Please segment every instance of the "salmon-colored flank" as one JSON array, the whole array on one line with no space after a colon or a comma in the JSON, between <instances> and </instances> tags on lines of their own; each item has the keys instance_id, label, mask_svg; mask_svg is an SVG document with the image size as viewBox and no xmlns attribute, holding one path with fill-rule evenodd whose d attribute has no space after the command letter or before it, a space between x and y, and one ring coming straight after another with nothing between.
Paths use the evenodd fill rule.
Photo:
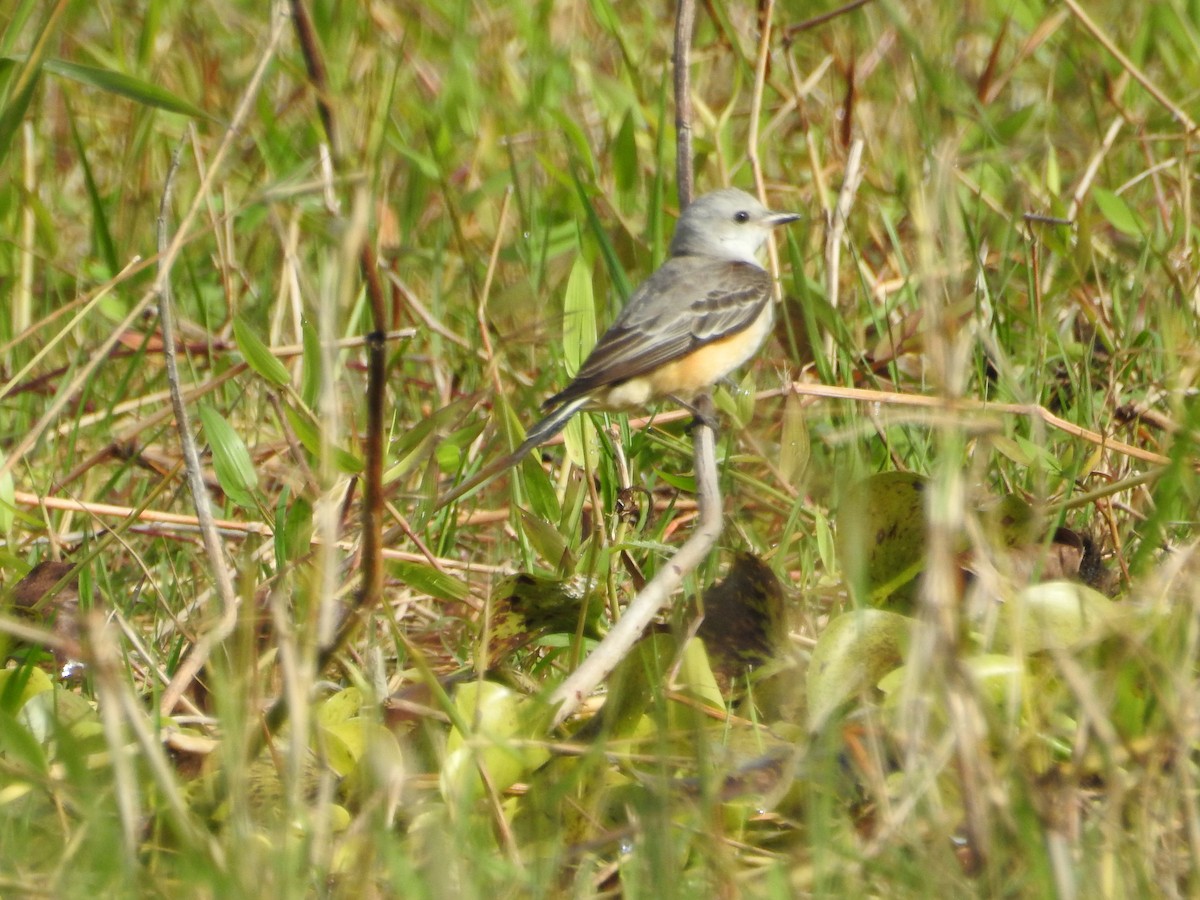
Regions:
<instances>
[{"instance_id":1,"label":"salmon-colored flank","mask_svg":"<svg viewBox=\"0 0 1200 900\"><path fill-rule=\"evenodd\" d=\"M628 380L596 394L590 407L616 410L643 406L652 399L671 396L687 400L709 387L742 364L754 354L770 330L772 319L772 304L767 302L762 312L748 328L722 339L706 344L689 354L659 367L649 374Z\"/></svg>"}]
</instances>

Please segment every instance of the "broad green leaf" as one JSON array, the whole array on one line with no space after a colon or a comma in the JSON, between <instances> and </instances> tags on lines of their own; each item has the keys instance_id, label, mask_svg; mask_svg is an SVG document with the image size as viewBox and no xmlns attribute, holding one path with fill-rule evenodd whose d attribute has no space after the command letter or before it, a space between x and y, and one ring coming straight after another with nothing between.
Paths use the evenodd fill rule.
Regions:
<instances>
[{"instance_id":1,"label":"broad green leaf","mask_svg":"<svg viewBox=\"0 0 1200 900\"><path fill-rule=\"evenodd\" d=\"M214 471L221 488L233 503L244 508L255 508L254 494L258 486L257 474L246 445L226 419L210 406L202 404L199 408L199 415L212 454Z\"/></svg>"},{"instance_id":2,"label":"broad green leaf","mask_svg":"<svg viewBox=\"0 0 1200 900\"><path fill-rule=\"evenodd\" d=\"M93 737L102 730L97 713L86 699L71 691L58 687L49 690L41 691L29 698L17 715L17 719L28 728L29 732L44 745L48 745L59 735L70 734L74 751L79 751L89 737Z\"/></svg>"},{"instance_id":3,"label":"broad green leaf","mask_svg":"<svg viewBox=\"0 0 1200 900\"><path fill-rule=\"evenodd\" d=\"M284 387L290 384L290 376L285 366L271 351L242 317L236 315L233 322L233 328L236 344L247 364L255 373L277 387Z\"/></svg>"},{"instance_id":4,"label":"broad green leaf","mask_svg":"<svg viewBox=\"0 0 1200 900\"><path fill-rule=\"evenodd\" d=\"M362 756L365 743L364 727L370 720L360 718L320 726L325 761L338 775L344 777L354 770Z\"/></svg>"},{"instance_id":5,"label":"broad green leaf","mask_svg":"<svg viewBox=\"0 0 1200 900\"><path fill-rule=\"evenodd\" d=\"M565 571L573 571L576 562L570 552L566 537L547 521L524 510L519 510L523 532L535 549L548 563L556 568L561 568Z\"/></svg>"},{"instance_id":6,"label":"broad green leaf","mask_svg":"<svg viewBox=\"0 0 1200 900\"><path fill-rule=\"evenodd\" d=\"M46 672L34 666L22 666L22 667L0 670L0 710L13 715L17 714L28 700L40 693L53 690L53 683Z\"/></svg>"},{"instance_id":7,"label":"broad green leaf","mask_svg":"<svg viewBox=\"0 0 1200 900\"><path fill-rule=\"evenodd\" d=\"M837 549L843 575L861 603L879 603L913 582L923 566L925 549L924 478L918 474L892 471L876 474L850 487L841 501L837 515Z\"/></svg>"},{"instance_id":8,"label":"broad green leaf","mask_svg":"<svg viewBox=\"0 0 1200 900\"><path fill-rule=\"evenodd\" d=\"M754 411L757 400L757 376L752 368L748 368L742 376L735 390L731 385L719 387L716 392L716 397L729 391L733 403L734 419L733 426L740 430L754 418Z\"/></svg>"},{"instance_id":9,"label":"broad green leaf","mask_svg":"<svg viewBox=\"0 0 1200 900\"><path fill-rule=\"evenodd\" d=\"M1132 237L1143 237L1146 232L1145 224L1134 210L1126 202L1122 197L1110 191L1095 186L1092 191L1092 195L1101 213L1112 226L1122 233Z\"/></svg>"},{"instance_id":10,"label":"broad green leaf","mask_svg":"<svg viewBox=\"0 0 1200 900\"><path fill-rule=\"evenodd\" d=\"M973 681L979 696L998 712L1011 708L1017 711L1033 685L1021 660L1013 656L1001 654L981 654L963 659L961 664ZM902 665L880 679L877 686L885 696L884 707L895 708L899 706L903 695L902 688L908 676L909 665Z\"/></svg>"},{"instance_id":11,"label":"broad green leaf","mask_svg":"<svg viewBox=\"0 0 1200 900\"><path fill-rule=\"evenodd\" d=\"M1004 435L997 434L990 438L992 447L1005 457L1020 466L1027 468L1033 466L1034 460L1022 445L1017 441Z\"/></svg>"},{"instance_id":12,"label":"broad green leaf","mask_svg":"<svg viewBox=\"0 0 1200 900\"><path fill-rule=\"evenodd\" d=\"M43 774L48 770L48 762L44 747L19 719L4 711L0 711L0 755L5 761L6 775L5 780L6 784L23 768L36 773Z\"/></svg>"},{"instance_id":13,"label":"broad green leaf","mask_svg":"<svg viewBox=\"0 0 1200 900\"><path fill-rule=\"evenodd\" d=\"M568 578L544 576L523 572L507 577L497 584L492 593L492 611L487 642L494 652L502 654L531 637L547 634L574 634L580 626L580 616L584 618L583 633L590 637L598 637L598 624L604 609L603 597L588 578L578 575Z\"/></svg>"},{"instance_id":14,"label":"broad green leaf","mask_svg":"<svg viewBox=\"0 0 1200 900\"><path fill-rule=\"evenodd\" d=\"M909 643L913 619L888 611L868 608L844 613L827 624L814 647L807 674L807 689L809 732L817 732L843 704L876 685L883 676L901 664Z\"/></svg>"},{"instance_id":15,"label":"broad green leaf","mask_svg":"<svg viewBox=\"0 0 1200 900\"><path fill-rule=\"evenodd\" d=\"M1014 438L1015 445L1025 457L1028 467L1060 474L1063 470L1063 460L1054 454L1043 444L1031 440L1019 435Z\"/></svg>"},{"instance_id":16,"label":"broad green leaf","mask_svg":"<svg viewBox=\"0 0 1200 900\"><path fill-rule=\"evenodd\" d=\"M725 701L715 676L703 641L692 639L685 645L675 681L676 686L699 701L719 710L725 710Z\"/></svg>"},{"instance_id":17,"label":"broad green leaf","mask_svg":"<svg viewBox=\"0 0 1200 900\"><path fill-rule=\"evenodd\" d=\"M695 480L694 476L688 475L682 475L656 468L655 472L659 480L671 487L683 493L694 494L696 490Z\"/></svg>"},{"instance_id":18,"label":"broad green leaf","mask_svg":"<svg viewBox=\"0 0 1200 900\"><path fill-rule=\"evenodd\" d=\"M581 254L577 254L568 279L564 297L563 348L568 376L574 376L597 341L597 325L590 268ZM594 460L600 445L594 427L586 417L577 415L568 424L564 432L564 441L569 459L577 466L585 467L590 450Z\"/></svg>"},{"instance_id":19,"label":"broad green leaf","mask_svg":"<svg viewBox=\"0 0 1200 900\"><path fill-rule=\"evenodd\" d=\"M1025 668L1021 661L1011 656L999 654L982 654L964 659L967 671L974 681L982 697L999 709L1003 709L1012 699L1020 700L1025 694L1027 688Z\"/></svg>"},{"instance_id":20,"label":"broad green leaf","mask_svg":"<svg viewBox=\"0 0 1200 900\"><path fill-rule=\"evenodd\" d=\"M1030 585L1004 604L997 630L997 646L1002 649L1010 649L1018 653L1034 653L1049 649L1065 649L1092 641L1106 634L1117 615L1117 608L1111 600L1090 587L1077 582L1061 580Z\"/></svg>"},{"instance_id":21,"label":"broad green leaf","mask_svg":"<svg viewBox=\"0 0 1200 900\"><path fill-rule=\"evenodd\" d=\"M472 422L437 441L436 429L425 432L424 425L437 419L440 414L436 414L432 419L428 419L416 428L408 431L402 441L410 446L414 438L419 441L434 440L433 456L439 470L444 473L457 474L461 471L467 449L476 439L486 426L486 421L481 419ZM385 472L384 483L389 483L396 478L400 478L414 467L418 460L411 458L418 452L415 450ZM403 446L394 449L399 457L407 452Z\"/></svg>"},{"instance_id":22,"label":"broad green leaf","mask_svg":"<svg viewBox=\"0 0 1200 900\"><path fill-rule=\"evenodd\" d=\"M807 423L805 419L803 402L798 394L789 393L785 400L782 421L780 448L780 472L786 482L794 486L802 483L811 457L811 448Z\"/></svg>"},{"instance_id":23,"label":"broad green leaf","mask_svg":"<svg viewBox=\"0 0 1200 900\"><path fill-rule=\"evenodd\" d=\"M529 508L534 514L547 521L552 521L558 518L559 508L557 496L552 482L535 454L529 454L521 463L521 476Z\"/></svg>"},{"instance_id":24,"label":"broad green leaf","mask_svg":"<svg viewBox=\"0 0 1200 900\"><path fill-rule=\"evenodd\" d=\"M308 553L311 547L313 528L313 510L311 504L303 498L292 499L288 491L284 490L280 495L276 508L274 536L277 563L281 568L287 563L295 560Z\"/></svg>"},{"instance_id":25,"label":"broad green leaf","mask_svg":"<svg viewBox=\"0 0 1200 900\"><path fill-rule=\"evenodd\" d=\"M362 716L344 724L357 726L351 740L341 739L356 761L353 770L348 773L340 793L358 799L360 810L364 803L376 800L381 782L395 785L403 781L406 769L404 751L392 730L371 716Z\"/></svg>"},{"instance_id":26,"label":"broad green leaf","mask_svg":"<svg viewBox=\"0 0 1200 900\"><path fill-rule=\"evenodd\" d=\"M454 703L462 721L470 723L472 734L464 735L456 728L451 730L446 747L447 751L440 775L442 796L451 803L471 802L484 794L479 768L485 769L493 790L501 792L542 765L550 756L549 751L542 746L531 743L532 738L541 738L550 716L546 707L501 685L490 682L470 682L460 686L455 694Z\"/></svg>"},{"instance_id":27,"label":"broad green leaf","mask_svg":"<svg viewBox=\"0 0 1200 900\"><path fill-rule=\"evenodd\" d=\"M567 424L563 431L564 448L567 456L573 464L589 472L594 468L599 456L601 442L595 424L588 414L576 414Z\"/></svg>"},{"instance_id":28,"label":"broad green leaf","mask_svg":"<svg viewBox=\"0 0 1200 900\"><path fill-rule=\"evenodd\" d=\"M364 704L364 698L362 689L356 686L349 686L335 693L320 702L316 710L316 719L321 725L326 726L345 722L357 717L362 711Z\"/></svg>"},{"instance_id":29,"label":"broad green leaf","mask_svg":"<svg viewBox=\"0 0 1200 900\"><path fill-rule=\"evenodd\" d=\"M564 297L563 351L568 375L574 376L597 341L597 329L591 273L590 269L582 254L577 254L567 281Z\"/></svg>"}]
</instances>

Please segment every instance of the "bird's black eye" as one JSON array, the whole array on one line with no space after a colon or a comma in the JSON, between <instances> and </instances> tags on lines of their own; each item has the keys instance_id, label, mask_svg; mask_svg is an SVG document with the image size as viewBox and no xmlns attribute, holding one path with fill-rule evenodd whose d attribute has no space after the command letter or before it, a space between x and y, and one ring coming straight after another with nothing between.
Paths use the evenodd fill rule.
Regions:
<instances>
[{"instance_id":1,"label":"bird's black eye","mask_svg":"<svg viewBox=\"0 0 1200 900\"><path fill-rule=\"evenodd\" d=\"M749 221L751 217L748 211L737 211L734 216L734 220L738 223L745 223Z\"/></svg>"}]
</instances>

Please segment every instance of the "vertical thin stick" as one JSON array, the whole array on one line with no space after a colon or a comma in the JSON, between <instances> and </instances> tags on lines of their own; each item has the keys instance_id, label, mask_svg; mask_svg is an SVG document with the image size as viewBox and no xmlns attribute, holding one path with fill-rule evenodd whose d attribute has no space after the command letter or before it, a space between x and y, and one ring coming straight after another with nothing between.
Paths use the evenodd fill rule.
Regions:
<instances>
[{"instance_id":1,"label":"vertical thin stick","mask_svg":"<svg viewBox=\"0 0 1200 900\"><path fill-rule=\"evenodd\" d=\"M760 123L770 49L774 0L767 0L760 12L760 38L755 67L755 78L751 103L750 122L748 138L748 155L759 199L766 204L764 180L758 150L760 135ZM778 278L779 264L775 240L772 236L767 243L769 269L774 279ZM780 287L776 279L774 286L775 301L782 300Z\"/></svg>"},{"instance_id":2,"label":"vertical thin stick","mask_svg":"<svg viewBox=\"0 0 1200 900\"><path fill-rule=\"evenodd\" d=\"M574 672L550 695L549 702L555 709L554 725L560 724L576 710L585 698L623 659L661 609L667 605L687 574L695 570L712 551L724 527L713 428L708 424L715 414L711 394L706 392L694 400L698 414L693 429L694 463L699 511L699 522L694 532L633 599L624 613L601 642ZM687 65L694 15L691 0L680 0L676 25L675 66L678 189L681 210L691 201L693 183L691 159L689 83Z\"/></svg>"},{"instance_id":3,"label":"vertical thin stick","mask_svg":"<svg viewBox=\"0 0 1200 900\"><path fill-rule=\"evenodd\" d=\"M675 122L677 134L677 187L680 209L684 208L691 202L694 191L694 176L692 163L690 84L690 45L694 28L695 12L693 0L679 0L675 29L673 62L674 68L674 87L676 106Z\"/></svg>"},{"instance_id":4,"label":"vertical thin stick","mask_svg":"<svg viewBox=\"0 0 1200 900\"><path fill-rule=\"evenodd\" d=\"M626 655L656 615L667 603L686 575L698 567L706 558L722 532L723 518L715 453L715 437L711 427L697 423L694 430L695 472L700 511L698 524L694 532L672 557L661 566L655 575L631 602L622 616L588 657L550 696L549 704L557 707L554 724L559 724L574 712L586 697L615 667ZM706 395L698 401L699 411L708 416L713 412L711 397Z\"/></svg>"},{"instance_id":5,"label":"vertical thin stick","mask_svg":"<svg viewBox=\"0 0 1200 900\"><path fill-rule=\"evenodd\" d=\"M762 171L758 153L759 129L771 37L771 22L774 0L766 0L764 7L760 12L760 37L758 51L756 56L754 88L752 93L748 142L748 156L760 200L764 200Z\"/></svg>"}]
</instances>

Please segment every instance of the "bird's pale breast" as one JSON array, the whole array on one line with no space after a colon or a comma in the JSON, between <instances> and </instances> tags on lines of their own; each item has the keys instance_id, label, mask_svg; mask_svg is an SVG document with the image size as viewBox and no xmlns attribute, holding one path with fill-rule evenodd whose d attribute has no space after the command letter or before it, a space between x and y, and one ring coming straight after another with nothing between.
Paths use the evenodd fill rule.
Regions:
<instances>
[{"instance_id":1,"label":"bird's pale breast","mask_svg":"<svg viewBox=\"0 0 1200 900\"><path fill-rule=\"evenodd\" d=\"M770 331L773 319L773 305L768 301L759 315L749 327L725 338L706 344L689 354L661 366L649 373L613 386L595 399L594 406L611 409L625 409L643 406L651 400L668 396L689 399L712 385L748 360L759 348Z\"/></svg>"}]
</instances>

